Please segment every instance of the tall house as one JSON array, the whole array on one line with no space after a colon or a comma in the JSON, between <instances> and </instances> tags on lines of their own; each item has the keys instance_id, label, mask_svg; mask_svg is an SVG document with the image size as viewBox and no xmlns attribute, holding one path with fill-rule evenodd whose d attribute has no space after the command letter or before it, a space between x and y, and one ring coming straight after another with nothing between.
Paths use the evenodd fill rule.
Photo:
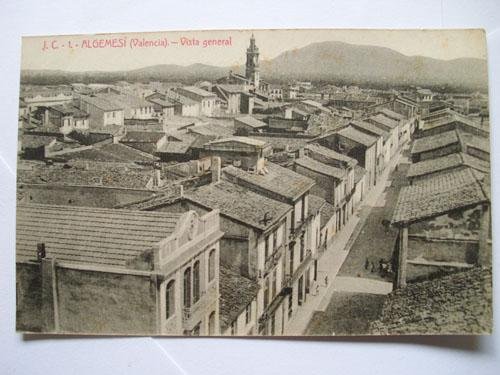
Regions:
<instances>
[{"instance_id":1,"label":"tall house","mask_svg":"<svg viewBox=\"0 0 500 375\"><path fill-rule=\"evenodd\" d=\"M17 328L25 331L61 333L180 335L219 335L219 241L223 234L220 230L218 210L200 216L193 211L182 213L161 213L99 208L32 204L20 204L18 208L16 263L17 308L24 313L18 315Z\"/></svg>"},{"instance_id":2,"label":"tall house","mask_svg":"<svg viewBox=\"0 0 500 375\"><path fill-rule=\"evenodd\" d=\"M245 76L250 82L257 91L259 87L260 76L259 59L259 50L255 43L255 39L253 33L250 41L250 45L247 49L247 55Z\"/></svg>"}]
</instances>

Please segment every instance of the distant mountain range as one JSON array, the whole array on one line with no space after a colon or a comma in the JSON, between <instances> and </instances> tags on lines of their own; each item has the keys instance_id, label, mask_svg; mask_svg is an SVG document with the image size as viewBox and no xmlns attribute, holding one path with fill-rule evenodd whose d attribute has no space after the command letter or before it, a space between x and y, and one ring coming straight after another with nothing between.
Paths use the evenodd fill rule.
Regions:
<instances>
[{"instance_id":1,"label":"distant mountain range","mask_svg":"<svg viewBox=\"0 0 500 375\"><path fill-rule=\"evenodd\" d=\"M284 82L299 80L320 81L333 83L337 82L359 84L384 85L388 86L395 85L446 86L453 88L476 89L483 90L487 88L487 60L471 58L462 58L451 60L441 60L419 56L407 56L388 48L372 46L356 45L340 42L331 41L311 44L303 48L287 51L273 59L261 61L261 77L269 81ZM127 71L106 72L104 71L70 72L58 70L22 70L21 75L22 83L35 83L46 84L78 82L109 82L123 80L135 82L154 80L192 82L199 80L214 80L227 74L233 68L196 64L185 66L170 64L163 64ZM243 72L245 67L241 66L238 71Z\"/></svg>"}]
</instances>

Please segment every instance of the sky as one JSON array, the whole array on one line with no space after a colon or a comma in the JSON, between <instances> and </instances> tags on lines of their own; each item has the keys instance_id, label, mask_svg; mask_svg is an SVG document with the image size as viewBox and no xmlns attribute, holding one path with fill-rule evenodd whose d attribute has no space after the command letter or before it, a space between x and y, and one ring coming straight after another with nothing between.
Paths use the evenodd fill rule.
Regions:
<instances>
[{"instance_id":1,"label":"sky","mask_svg":"<svg viewBox=\"0 0 500 375\"><path fill-rule=\"evenodd\" d=\"M387 47L409 56L418 55L447 60L464 57L486 58L486 40L483 30L354 30L297 29L293 30L254 30L186 31L143 33L82 35L34 37L24 37L22 48L22 69L57 69L71 71L91 71L95 70L108 71L129 70L159 64L169 64L188 65L196 63L227 67L245 64L245 54L251 34L255 35L256 43L259 48L261 61L274 58L283 52L303 47L312 43L326 41L339 41L347 43ZM115 38L114 47L104 44L95 48L87 47ZM221 45L203 45L205 40L221 40ZM140 46L143 39L159 45ZM193 39L197 40L199 44L186 42ZM165 39L169 42L167 48L163 43Z\"/></svg>"}]
</instances>

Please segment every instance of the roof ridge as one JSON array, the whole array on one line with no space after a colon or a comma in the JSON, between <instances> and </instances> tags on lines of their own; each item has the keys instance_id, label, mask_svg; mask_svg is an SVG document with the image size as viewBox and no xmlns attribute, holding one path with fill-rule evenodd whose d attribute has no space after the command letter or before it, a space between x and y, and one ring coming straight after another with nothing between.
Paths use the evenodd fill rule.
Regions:
<instances>
[{"instance_id":1,"label":"roof ridge","mask_svg":"<svg viewBox=\"0 0 500 375\"><path fill-rule=\"evenodd\" d=\"M148 211L132 210L109 208L94 207L76 206L58 205L52 204L30 203L18 203L17 208L40 208L55 209L63 211L81 211L101 213L110 212L121 215L152 216L167 218L178 217L182 216L182 214L167 212L154 212Z\"/></svg>"}]
</instances>

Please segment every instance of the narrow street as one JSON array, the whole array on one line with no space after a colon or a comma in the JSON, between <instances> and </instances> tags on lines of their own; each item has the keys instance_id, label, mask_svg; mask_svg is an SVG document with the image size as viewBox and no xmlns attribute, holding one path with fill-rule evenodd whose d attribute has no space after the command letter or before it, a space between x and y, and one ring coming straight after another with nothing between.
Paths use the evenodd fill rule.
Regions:
<instances>
[{"instance_id":1,"label":"narrow street","mask_svg":"<svg viewBox=\"0 0 500 375\"><path fill-rule=\"evenodd\" d=\"M377 184L367 195L364 201L346 225L335 237L319 261L318 278L320 285L318 295L310 295L306 304L297 314L288 326L286 334L292 332L297 335L305 334L309 335L322 334L329 331L333 334L354 334L367 324L359 323L365 318L371 318L373 314L365 313L370 309L378 313L384 295L392 291L392 282L390 275L382 277L379 273L379 259L391 260L395 233L388 225L382 225L382 220L390 219L407 167L408 159L400 154L405 152L401 149L399 154L394 157L383 173ZM350 315L344 315L348 310Z\"/></svg>"}]
</instances>

